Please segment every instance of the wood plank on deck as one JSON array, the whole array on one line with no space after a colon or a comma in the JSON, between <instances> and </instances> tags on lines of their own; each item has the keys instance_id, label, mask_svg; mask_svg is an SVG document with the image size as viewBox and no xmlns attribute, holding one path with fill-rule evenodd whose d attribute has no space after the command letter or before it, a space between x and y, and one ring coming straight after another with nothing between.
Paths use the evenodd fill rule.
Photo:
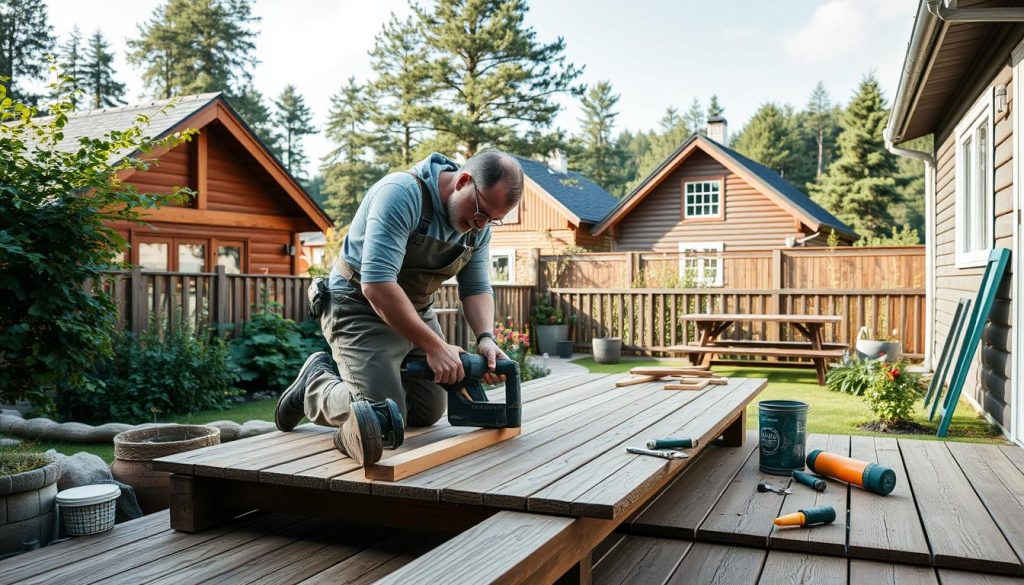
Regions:
<instances>
[{"instance_id":1,"label":"wood plank on deck","mask_svg":"<svg viewBox=\"0 0 1024 585\"><path fill-rule=\"evenodd\" d=\"M684 472L635 518L629 524L629 533L691 539L695 537L697 527L704 519L748 458L757 456L757 432L751 429L747 434L747 444L740 447L709 446Z\"/></svg>"},{"instance_id":2,"label":"wood plank on deck","mask_svg":"<svg viewBox=\"0 0 1024 585\"><path fill-rule=\"evenodd\" d=\"M847 561L841 558L791 552L769 551L759 582L765 585L784 583L795 585L847 585Z\"/></svg>"},{"instance_id":3,"label":"wood plank on deck","mask_svg":"<svg viewBox=\"0 0 1024 585\"><path fill-rule=\"evenodd\" d=\"M934 569L916 566L856 559L850 559L849 566L849 585L939 585Z\"/></svg>"},{"instance_id":4,"label":"wood plank on deck","mask_svg":"<svg viewBox=\"0 0 1024 585\"><path fill-rule=\"evenodd\" d=\"M664 583L672 574L693 543L685 541L653 538L638 536L627 536L594 567L593 582L600 585Z\"/></svg>"},{"instance_id":5,"label":"wood plank on deck","mask_svg":"<svg viewBox=\"0 0 1024 585\"><path fill-rule=\"evenodd\" d=\"M892 469L896 475L896 484L893 492L886 496L881 496L856 487L850 487L850 519L848 552L851 557L918 564L931 564L931 555L896 439L879 437L852 436L851 441L851 457L864 461L874 462Z\"/></svg>"},{"instance_id":6,"label":"wood plank on deck","mask_svg":"<svg viewBox=\"0 0 1024 585\"><path fill-rule=\"evenodd\" d=\"M689 550L666 585L686 585L697 583L739 585L752 585L758 582L767 552L755 549L700 543L695 543Z\"/></svg>"},{"instance_id":7,"label":"wood plank on deck","mask_svg":"<svg viewBox=\"0 0 1024 585\"><path fill-rule=\"evenodd\" d=\"M1020 562L944 443L940 442L898 439L910 482L934 556L935 565L941 567L976 570L1013 575L1021 575Z\"/></svg>"}]
</instances>

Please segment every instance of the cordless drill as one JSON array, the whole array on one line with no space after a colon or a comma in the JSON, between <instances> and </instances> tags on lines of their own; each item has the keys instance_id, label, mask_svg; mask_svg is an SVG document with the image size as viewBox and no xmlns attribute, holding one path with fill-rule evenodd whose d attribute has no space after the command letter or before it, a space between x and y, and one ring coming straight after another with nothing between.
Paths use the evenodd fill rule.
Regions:
<instances>
[{"instance_id":1,"label":"cordless drill","mask_svg":"<svg viewBox=\"0 0 1024 585\"><path fill-rule=\"evenodd\" d=\"M521 408L520 375L518 363L511 360L497 359L494 374L505 375L505 403L490 403L480 380L488 373L487 358L476 354L461 353L460 357L465 374L464 378L452 384L439 384L448 392L448 421L453 426L471 426L489 428L516 428L521 426ZM402 369L403 373L414 379L433 380L435 375L425 359L407 362Z\"/></svg>"}]
</instances>

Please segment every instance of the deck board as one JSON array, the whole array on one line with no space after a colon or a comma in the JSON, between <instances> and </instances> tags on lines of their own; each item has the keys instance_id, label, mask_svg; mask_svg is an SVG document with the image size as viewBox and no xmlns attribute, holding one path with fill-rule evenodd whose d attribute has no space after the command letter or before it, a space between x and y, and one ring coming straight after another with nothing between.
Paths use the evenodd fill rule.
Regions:
<instances>
[{"instance_id":1,"label":"deck board","mask_svg":"<svg viewBox=\"0 0 1024 585\"><path fill-rule=\"evenodd\" d=\"M680 585L698 583L740 585L752 585L757 584L766 555L765 551L739 547L695 543L682 560L671 578L667 581L667 585Z\"/></svg>"},{"instance_id":2,"label":"deck board","mask_svg":"<svg viewBox=\"0 0 1024 585\"><path fill-rule=\"evenodd\" d=\"M850 488L850 525L848 550L851 557L917 564L930 564L931 555L911 489L906 470L896 439L853 436L851 440L851 457L864 461L876 462L893 469L897 479L893 492L884 497L856 488Z\"/></svg>"},{"instance_id":3,"label":"deck board","mask_svg":"<svg viewBox=\"0 0 1024 585\"><path fill-rule=\"evenodd\" d=\"M900 439L899 444L928 539L932 547L934 563L940 567L978 570L1013 575L1021 574L1020 562L944 443L938 442Z\"/></svg>"},{"instance_id":4,"label":"deck board","mask_svg":"<svg viewBox=\"0 0 1024 585\"><path fill-rule=\"evenodd\" d=\"M664 583L673 573L693 543L680 540L661 539L638 536L629 536L624 539L598 563L600 570L595 572L594 583L601 585Z\"/></svg>"},{"instance_id":5,"label":"deck board","mask_svg":"<svg viewBox=\"0 0 1024 585\"><path fill-rule=\"evenodd\" d=\"M790 552L770 551L764 565L759 582L763 584L776 584L780 583L808 585L847 585L847 561L842 558Z\"/></svg>"},{"instance_id":6,"label":"deck board","mask_svg":"<svg viewBox=\"0 0 1024 585\"><path fill-rule=\"evenodd\" d=\"M849 585L939 585L936 574L934 569L916 566L857 559L851 559L849 566Z\"/></svg>"}]
</instances>

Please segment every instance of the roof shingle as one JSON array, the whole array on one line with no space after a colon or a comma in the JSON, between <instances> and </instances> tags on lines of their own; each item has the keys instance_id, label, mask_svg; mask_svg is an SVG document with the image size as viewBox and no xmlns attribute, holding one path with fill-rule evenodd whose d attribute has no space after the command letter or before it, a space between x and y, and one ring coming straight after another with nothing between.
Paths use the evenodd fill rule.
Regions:
<instances>
[{"instance_id":1,"label":"roof shingle","mask_svg":"<svg viewBox=\"0 0 1024 585\"><path fill-rule=\"evenodd\" d=\"M584 222L596 224L617 205L618 199L582 174L570 170L565 174L558 173L543 162L516 156L527 176Z\"/></svg>"}]
</instances>

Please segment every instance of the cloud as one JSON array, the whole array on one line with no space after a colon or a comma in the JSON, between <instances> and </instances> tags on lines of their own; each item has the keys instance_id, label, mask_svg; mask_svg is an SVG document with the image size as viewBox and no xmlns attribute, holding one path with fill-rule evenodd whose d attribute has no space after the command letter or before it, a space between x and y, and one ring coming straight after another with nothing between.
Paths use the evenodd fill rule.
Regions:
<instances>
[{"instance_id":1,"label":"cloud","mask_svg":"<svg viewBox=\"0 0 1024 585\"><path fill-rule=\"evenodd\" d=\"M848 58L863 58L865 54L875 54L880 42L893 36L889 32L893 26L906 26L908 16L915 14L908 0L827 0L814 10L809 20L784 42L784 48L787 55L799 64L812 65L831 63Z\"/></svg>"}]
</instances>

